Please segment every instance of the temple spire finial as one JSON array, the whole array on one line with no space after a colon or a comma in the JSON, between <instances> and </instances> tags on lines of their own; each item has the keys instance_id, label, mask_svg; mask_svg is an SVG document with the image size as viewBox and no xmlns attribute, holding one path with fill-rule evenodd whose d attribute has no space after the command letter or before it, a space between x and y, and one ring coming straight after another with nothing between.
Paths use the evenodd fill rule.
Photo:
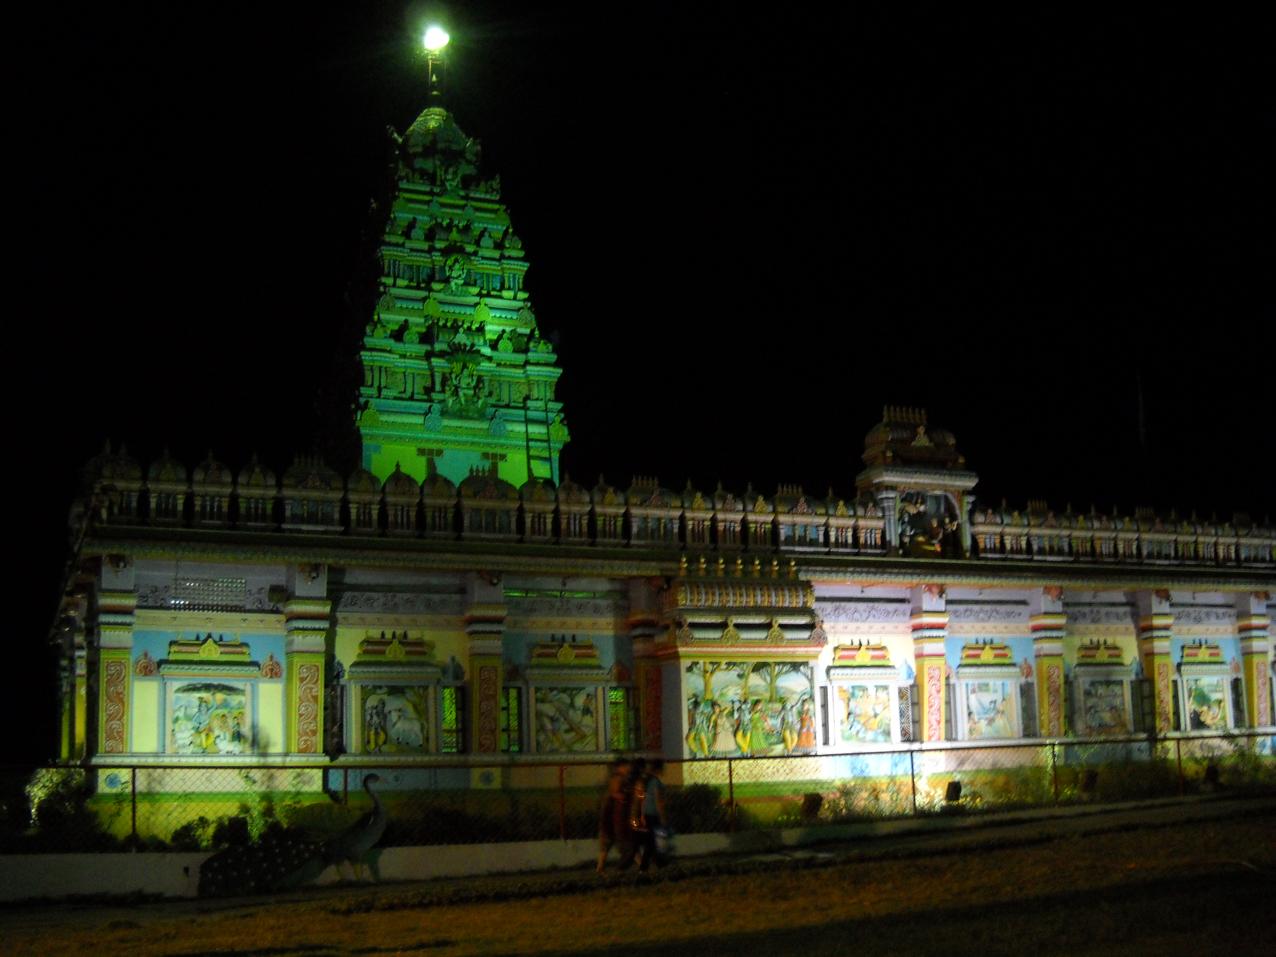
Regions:
<instances>
[{"instance_id":1,"label":"temple spire finial","mask_svg":"<svg viewBox=\"0 0 1276 957\"><path fill-rule=\"evenodd\" d=\"M429 105L433 107L442 107L446 60L443 52L450 41L450 34L439 24L429 24L423 36L423 45L426 50Z\"/></svg>"}]
</instances>

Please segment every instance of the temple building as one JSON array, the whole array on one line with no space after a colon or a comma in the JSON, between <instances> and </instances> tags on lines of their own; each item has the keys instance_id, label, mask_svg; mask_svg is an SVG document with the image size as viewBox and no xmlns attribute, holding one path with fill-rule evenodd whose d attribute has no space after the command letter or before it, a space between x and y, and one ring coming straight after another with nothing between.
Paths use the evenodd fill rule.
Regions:
<instances>
[{"instance_id":1,"label":"temple building","mask_svg":"<svg viewBox=\"0 0 1276 957\"><path fill-rule=\"evenodd\" d=\"M860 473L829 478L847 494L782 487L667 488L653 475L585 487L559 472L559 454L570 438L555 388L561 371L523 286L527 263L495 178L481 171L479 149L442 106L430 105L398 141L398 187L382 239L380 296L362 339L361 467L347 476L302 455L280 476L259 463L139 461L109 447L86 468L85 495L72 512L76 552L57 627L63 663L60 759L102 765L232 765L253 757L281 766L393 765L471 769L468 787L510 784L496 769L603 758L619 750L697 759L936 749L973 741L1207 733L1274 725L1270 625L1276 581L1276 529L1152 514L1104 515L985 504L954 436L917 409L888 407L866 438Z\"/></svg>"}]
</instances>

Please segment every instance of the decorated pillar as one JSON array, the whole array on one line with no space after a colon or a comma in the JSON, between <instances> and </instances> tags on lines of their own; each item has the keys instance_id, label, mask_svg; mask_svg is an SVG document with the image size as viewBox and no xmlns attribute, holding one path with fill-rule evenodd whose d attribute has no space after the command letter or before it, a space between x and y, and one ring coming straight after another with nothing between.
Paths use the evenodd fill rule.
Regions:
<instances>
[{"instance_id":1,"label":"decorated pillar","mask_svg":"<svg viewBox=\"0 0 1276 957\"><path fill-rule=\"evenodd\" d=\"M98 754L120 754L129 751L129 714L131 662L136 592L130 591L101 591L98 597Z\"/></svg>"},{"instance_id":2,"label":"decorated pillar","mask_svg":"<svg viewBox=\"0 0 1276 957\"><path fill-rule=\"evenodd\" d=\"M473 704L467 745L471 754L494 755L500 752L500 717L503 676L502 642L508 612L499 573L481 572L470 574L467 583L467 601L463 623L468 637L468 667L470 694Z\"/></svg>"},{"instance_id":3,"label":"decorated pillar","mask_svg":"<svg viewBox=\"0 0 1276 957\"><path fill-rule=\"evenodd\" d=\"M1169 590L1159 590L1152 592L1139 592L1136 597L1139 614L1139 654L1144 673L1152 684L1156 733L1164 733L1172 730L1174 713L1171 650L1173 618Z\"/></svg>"},{"instance_id":4,"label":"decorated pillar","mask_svg":"<svg viewBox=\"0 0 1276 957\"><path fill-rule=\"evenodd\" d=\"M942 741L946 738L945 715L946 673L945 644L947 636L948 614L946 610L945 590L941 585L927 584L913 589L911 624L919 695L921 735L923 742Z\"/></svg>"},{"instance_id":5,"label":"decorated pillar","mask_svg":"<svg viewBox=\"0 0 1276 957\"><path fill-rule=\"evenodd\" d=\"M1059 737L1067 732L1063 705L1064 685L1063 641L1066 634L1066 618L1062 606L1062 587L1052 586L1041 589L1033 595L1031 602L1030 629L1033 640L1036 680L1036 699L1039 735L1046 737Z\"/></svg>"},{"instance_id":6,"label":"decorated pillar","mask_svg":"<svg viewBox=\"0 0 1276 957\"><path fill-rule=\"evenodd\" d=\"M88 692L88 667L87 644L85 629L82 620L77 622L73 632L73 655L70 665L71 698L69 704L69 716L70 734L68 759L79 762L87 756L87 742L88 726L87 715L89 699Z\"/></svg>"},{"instance_id":7,"label":"decorated pillar","mask_svg":"<svg viewBox=\"0 0 1276 957\"><path fill-rule=\"evenodd\" d=\"M892 489L877 490L876 496L878 505L882 512L884 520L885 547L890 551L898 550L899 546L898 511L898 493Z\"/></svg>"},{"instance_id":8,"label":"decorated pillar","mask_svg":"<svg viewBox=\"0 0 1276 957\"><path fill-rule=\"evenodd\" d=\"M1271 697L1269 684L1271 680L1270 662L1271 658L1270 617L1267 612L1268 592L1256 592L1237 597L1237 627L1242 663L1247 725L1251 727L1269 726L1276 722L1271 712Z\"/></svg>"},{"instance_id":9,"label":"decorated pillar","mask_svg":"<svg viewBox=\"0 0 1276 957\"><path fill-rule=\"evenodd\" d=\"M331 619L331 602L327 596L327 567L316 564L290 567L288 574L289 599L284 606L285 627L286 719L287 749L292 754L319 754L324 743L324 672L326 641Z\"/></svg>"},{"instance_id":10,"label":"decorated pillar","mask_svg":"<svg viewBox=\"0 0 1276 957\"><path fill-rule=\"evenodd\" d=\"M971 517L976 497L968 490L957 492L957 504L959 519L959 537L963 554L954 557L967 557L973 555L973 531Z\"/></svg>"},{"instance_id":11,"label":"decorated pillar","mask_svg":"<svg viewBox=\"0 0 1276 957\"><path fill-rule=\"evenodd\" d=\"M662 730L661 711L663 703L661 663L654 657L657 637L661 634L660 612L655 591L646 579L634 579L629 582L630 612L627 625L633 649L635 668L635 688L638 696L639 718L638 746L642 751L662 751ZM682 559L682 577L686 574L686 559Z\"/></svg>"}]
</instances>

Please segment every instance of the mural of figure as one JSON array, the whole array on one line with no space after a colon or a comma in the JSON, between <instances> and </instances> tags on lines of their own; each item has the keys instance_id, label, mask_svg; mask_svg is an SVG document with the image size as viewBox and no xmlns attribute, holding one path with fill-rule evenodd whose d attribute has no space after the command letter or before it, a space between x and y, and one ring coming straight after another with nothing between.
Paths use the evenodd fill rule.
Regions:
<instances>
[{"instance_id":1,"label":"mural of figure","mask_svg":"<svg viewBox=\"0 0 1276 957\"><path fill-rule=\"evenodd\" d=\"M717 706L715 710L715 723L713 743L713 752L718 755L731 755L737 751L736 732L737 719L735 715L735 708L730 704L723 706Z\"/></svg>"},{"instance_id":2,"label":"mural of figure","mask_svg":"<svg viewBox=\"0 0 1276 957\"><path fill-rule=\"evenodd\" d=\"M750 756L752 752L752 726L754 719L754 711L742 707L740 716L736 724L735 740L742 756Z\"/></svg>"},{"instance_id":3,"label":"mural of figure","mask_svg":"<svg viewBox=\"0 0 1276 957\"><path fill-rule=\"evenodd\" d=\"M686 666L685 673L691 676L686 689L687 725L686 747L689 756L758 756L796 752L800 747L803 699L813 697L812 671L809 663L789 661L736 662L694 661ZM810 750L814 746L812 727Z\"/></svg>"},{"instance_id":4,"label":"mural of figure","mask_svg":"<svg viewBox=\"0 0 1276 957\"><path fill-rule=\"evenodd\" d=\"M387 729L387 716L384 701L376 698L368 707L365 716L365 750L369 753L378 753L385 744L388 738Z\"/></svg>"},{"instance_id":5,"label":"mural of figure","mask_svg":"<svg viewBox=\"0 0 1276 957\"><path fill-rule=\"evenodd\" d=\"M687 726L688 730L685 739L687 747L693 757L698 756L696 734L696 716L698 712L700 699L698 695L692 694L687 698Z\"/></svg>"},{"instance_id":6,"label":"mural of figure","mask_svg":"<svg viewBox=\"0 0 1276 957\"><path fill-rule=\"evenodd\" d=\"M802 750L814 750L815 742L814 717L812 711L812 698L804 697L801 704L799 719L799 728L797 742L797 749Z\"/></svg>"},{"instance_id":7,"label":"mural of figure","mask_svg":"<svg viewBox=\"0 0 1276 957\"><path fill-rule=\"evenodd\" d=\"M968 697L968 738L1014 737L1015 732L1012 722L1009 703L1011 690L1008 682L994 681L972 683Z\"/></svg>"},{"instance_id":8,"label":"mural of figure","mask_svg":"<svg viewBox=\"0 0 1276 957\"><path fill-rule=\"evenodd\" d=\"M892 740L893 699L890 685L866 685L857 684L837 689L842 703L841 739L845 741L876 742L887 742Z\"/></svg>"},{"instance_id":9,"label":"mural of figure","mask_svg":"<svg viewBox=\"0 0 1276 957\"><path fill-rule=\"evenodd\" d=\"M782 704L780 725L784 751L787 755L793 753L797 747L799 735L798 702L789 699Z\"/></svg>"},{"instance_id":10,"label":"mural of figure","mask_svg":"<svg viewBox=\"0 0 1276 957\"><path fill-rule=\"evenodd\" d=\"M1192 679L1189 685L1189 725L1191 730L1218 730L1226 728L1224 696L1224 678L1208 678L1206 679Z\"/></svg>"},{"instance_id":11,"label":"mural of figure","mask_svg":"<svg viewBox=\"0 0 1276 957\"><path fill-rule=\"evenodd\" d=\"M713 735L712 729L715 705L713 699L707 698L700 702L696 717L696 724L697 742L699 746L699 753L706 757L710 755L710 745Z\"/></svg>"},{"instance_id":12,"label":"mural of figure","mask_svg":"<svg viewBox=\"0 0 1276 957\"><path fill-rule=\"evenodd\" d=\"M598 749L598 729L594 699L597 692L594 687L537 687L534 694L535 734L535 748L541 752L592 752Z\"/></svg>"},{"instance_id":13,"label":"mural of figure","mask_svg":"<svg viewBox=\"0 0 1276 957\"><path fill-rule=\"evenodd\" d=\"M750 754L766 754L770 747L768 739L768 716L764 710L762 699L755 699L751 707L750 718Z\"/></svg>"},{"instance_id":14,"label":"mural of figure","mask_svg":"<svg viewBox=\"0 0 1276 957\"><path fill-rule=\"evenodd\" d=\"M170 732L175 750L183 754L237 754L243 752L248 740L246 714L246 694L243 686L202 682L178 686L173 692Z\"/></svg>"}]
</instances>

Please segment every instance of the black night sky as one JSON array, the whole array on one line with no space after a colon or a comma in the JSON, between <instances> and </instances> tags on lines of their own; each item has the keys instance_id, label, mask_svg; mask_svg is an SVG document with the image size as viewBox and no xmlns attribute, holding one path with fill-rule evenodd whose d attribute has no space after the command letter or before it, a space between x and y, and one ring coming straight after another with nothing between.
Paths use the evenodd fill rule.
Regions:
<instances>
[{"instance_id":1,"label":"black night sky","mask_svg":"<svg viewBox=\"0 0 1276 957\"><path fill-rule=\"evenodd\" d=\"M450 103L461 127L481 141L532 263L528 284L542 330L559 344L566 418L573 435L562 464L581 483L656 473L667 486L774 490L777 481L851 494L865 435L887 403L927 407L931 423L953 430L986 499L1129 511L1139 505L1265 517L1271 509L1274 442L1273 120L1261 22L1158 13L896 15L796 5L751 14L736 5L466 3L451 7ZM146 462L166 446L192 466L210 449L236 468L255 450L278 471L299 451L319 450L343 472L357 464L352 418L359 337L374 298L369 200L387 195L385 126L406 127L425 104L419 37L429 5L382 2L334 5L48 5L10 25L17 60L10 202L18 211L8 274L19 303L10 311L11 509L23 534L10 556L25 561L17 644L38 647L51 622L76 471L109 437Z\"/></svg>"}]
</instances>

